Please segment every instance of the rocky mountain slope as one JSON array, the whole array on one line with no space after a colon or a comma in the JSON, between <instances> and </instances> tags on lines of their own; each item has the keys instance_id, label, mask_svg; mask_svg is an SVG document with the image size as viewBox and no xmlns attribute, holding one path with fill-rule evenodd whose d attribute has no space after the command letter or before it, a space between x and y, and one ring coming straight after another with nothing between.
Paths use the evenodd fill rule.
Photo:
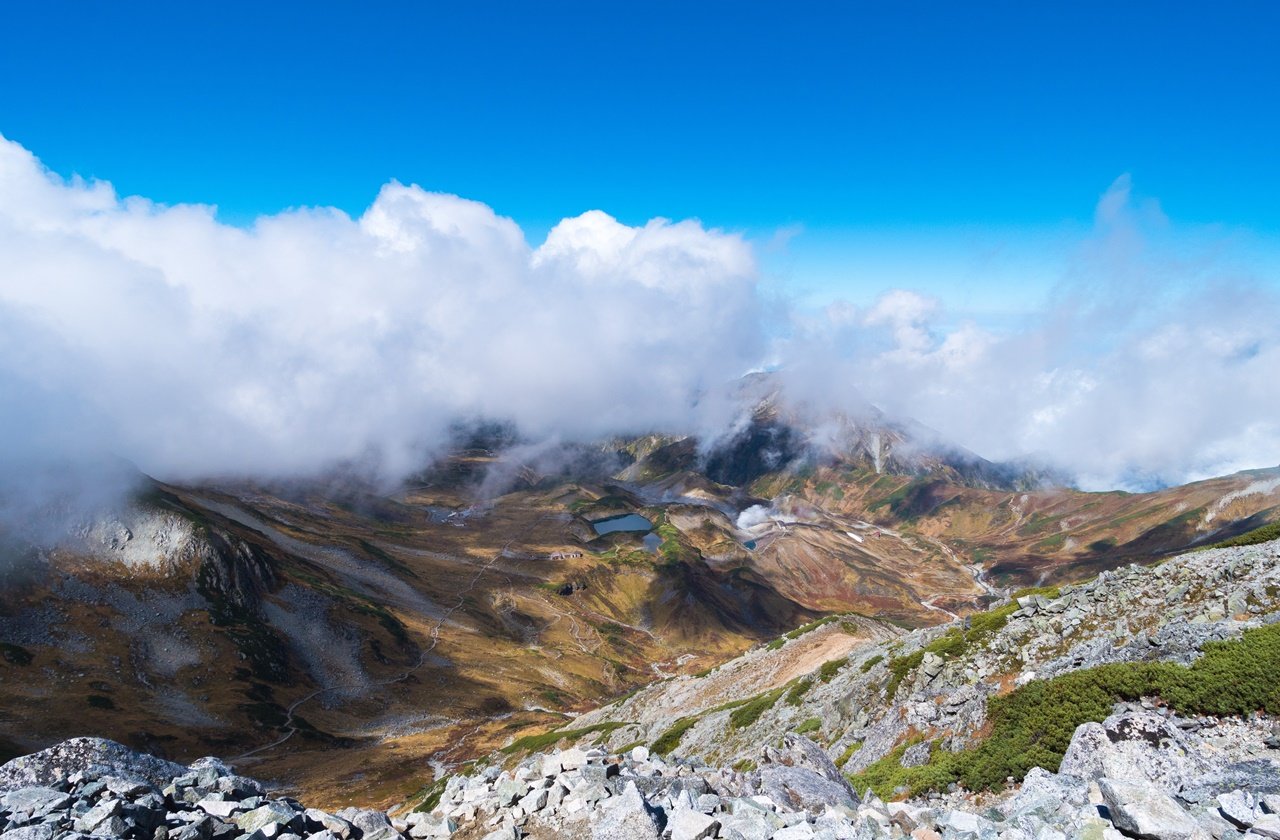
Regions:
<instances>
[{"instance_id":1,"label":"rocky mountain slope","mask_svg":"<svg viewBox=\"0 0 1280 840\"><path fill-rule=\"evenodd\" d=\"M827 622L760 647L704 675L688 675L657 682L627 698L576 718L571 728L610 727L604 745L616 748L631 742L658 743L684 756L729 765L754 760L760 748L783 732L799 730L826 744L842 770L856 774L890 756L919 765L932 754L963 749L981 741L990 723L990 702L1016 688L1110 663L1162 662L1186 665L1198 659L1206 644L1239 637L1246 628L1266 625L1280 617L1280 541L1260 545L1191 552L1152 567L1131 566L1106 572L1086 583L1024 592L1008 603L935 627L907 632L863 619ZM823 639L849 638L829 660L804 655L808 649L828 650ZM806 663L781 672L789 679L770 678L784 663Z\"/></svg>"},{"instance_id":2,"label":"rocky mountain slope","mask_svg":"<svg viewBox=\"0 0 1280 840\"><path fill-rule=\"evenodd\" d=\"M1102 840L1275 840L1280 837L1280 695L1280 540L1259 545L1192 553L1150 569L1130 568L1060 592L1036 592L964 623L926 630L878 633L873 619L838 620L803 629L721 668L726 686L779 675L768 655L795 660L821 636L841 633L856 642L850 657L792 680L767 703L731 701L698 716L710 722L727 711L727 729L695 725L660 734L652 746L613 742L653 731L649 722L609 720L611 712L660 723L662 702L696 706L685 677L666 681L575 723L573 730L517 740L465 774L440 777L402 809L325 811L270 794L267 787L211 757L185 767L94 738L78 738L0 766L0 839L29 840L99 837L133 840L522 840L949 840L1087 838ZM1037 690L1054 702L1068 734L1059 747L1037 742L1014 758L1009 775L980 782L926 773L938 755L962 756L1004 737L1014 699ZM1061 693L1090 675L1095 686L1111 686L1098 702ZM794 726L795 714L832 709L831 720ZM850 733L865 738L859 750L840 749ZM1145 675L1131 686L1116 675Z\"/></svg>"},{"instance_id":3,"label":"rocky mountain slope","mask_svg":"<svg viewBox=\"0 0 1280 840\"><path fill-rule=\"evenodd\" d=\"M1131 567L1058 592L1036 592L963 623L876 639L866 626L828 622L722 666L723 680L705 692L697 684L716 675L673 678L585 716L536 744L578 743L568 750L510 761L531 742L515 742L480 773L451 779L426 802L437 817L453 821L466 837L631 837L834 838L1102 837L1191 838L1276 837L1280 824L1280 605L1280 540L1262 545L1191 553L1150 569ZM823 635L862 636L853 652L768 690L768 676ZM990 746L1011 737L1009 721L1035 696L1055 719L1037 721L1035 734L1005 755ZM1074 693L1084 684L1099 690L1098 696Z\"/></svg>"},{"instance_id":4,"label":"rocky mountain slope","mask_svg":"<svg viewBox=\"0 0 1280 840\"><path fill-rule=\"evenodd\" d=\"M351 804L351 781L383 804L401 799L416 783L400 771L406 760L451 765L550 726L664 676L702 672L786 631L836 614L771 674L732 683L714 676L702 684L706 693L774 690L808 664L848 657L863 642L983 610L1010 581L1067 578L1098 566L1156 558L1272 518L1280 493L1276 471L1245 474L1140 496L1010 488L1032 477L989 469L888 425L820 424L772 409L753 414L741 433L714 444L654 436L587 447L530 448L507 439L476 439L394 492L347 477L281 485L220 484L183 487L146 482L132 504L85 522L58 545L8 551L0 569L0 751L14 756L89 730L174 759L212 752L230 757L327 805ZM651 530L599 533L601 523L623 515L641 516ZM1038 541L1061 539L1060 553L1036 553Z\"/></svg>"}]
</instances>

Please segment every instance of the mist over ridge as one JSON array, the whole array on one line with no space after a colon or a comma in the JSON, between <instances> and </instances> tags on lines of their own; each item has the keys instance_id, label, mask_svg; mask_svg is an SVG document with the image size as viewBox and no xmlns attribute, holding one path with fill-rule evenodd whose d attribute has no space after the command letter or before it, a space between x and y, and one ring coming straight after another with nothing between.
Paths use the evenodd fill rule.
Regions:
<instances>
[{"instance_id":1,"label":"mist over ridge","mask_svg":"<svg viewBox=\"0 0 1280 840\"><path fill-rule=\"evenodd\" d=\"M258 219L246 229L219 222L213 208L118 196L108 183L59 178L22 146L0 137L0 458L9 464L117 455L164 479L308 475L343 462L363 462L390 480L406 475L443 451L458 420L491 419L512 423L531 441L580 441L654 431L713 439L742 419L736 384L750 370L774 370L787 399L821 414L877 406L893 417L916 419L949 440L996 461L1032 456L1072 473L1085 488L1145 488L1280 462L1280 398L1270 383L1280 365L1280 297L1273 283L1230 260L1229 238L1191 255L1162 249L1172 223L1119 179L1099 200L1094 227L1043 310L1017 327L999 329L955 317L936 300L907 289L889 289L868 306L835 301L815 312L767 294L754 246L742 234L661 219L631 227L596 209L562 221L535 247L517 224L482 203L390 182L358 219L332 208L302 208Z\"/></svg>"}]
</instances>

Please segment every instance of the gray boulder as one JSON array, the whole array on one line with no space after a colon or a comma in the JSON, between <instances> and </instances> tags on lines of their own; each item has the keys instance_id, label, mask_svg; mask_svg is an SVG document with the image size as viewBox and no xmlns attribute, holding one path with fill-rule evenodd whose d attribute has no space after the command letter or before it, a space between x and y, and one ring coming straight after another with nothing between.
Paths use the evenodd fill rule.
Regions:
<instances>
[{"instance_id":1,"label":"gray boulder","mask_svg":"<svg viewBox=\"0 0 1280 840\"><path fill-rule=\"evenodd\" d=\"M361 840L399 840L400 836L393 826L385 813L377 810L356 808L341 809L336 815L347 821L353 826L360 831Z\"/></svg>"},{"instance_id":2,"label":"gray boulder","mask_svg":"<svg viewBox=\"0 0 1280 840\"><path fill-rule=\"evenodd\" d=\"M1257 820L1250 830L1252 834L1259 835L1270 840L1280 840L1280 817L1275 814L1265 814Z\"/></svg>"},{"instance_id":3,"label":"gray boulder","mask_svg":"<svg viewBox=\"0 0 1280 840\"><path fill-rule=\"evenodd\" d=\"M670 814L667 826L671 840L705 840L715 837L720 826L717 820L708 815L696 810L682 808L676 810Z\"/></svg>"},{"instance_id":4,"label":"gray boulder","mask_svg":"<svg viewBox=\"0 0 1280 840\"><path fill-rule=\"evenodd\" d=\"M6 793L0 797L0 809L10 812L13 816L25 821L37 817L42 816L52 811L64 809L71 804L71 797L60 791L43 787L28 787Z\"/></svg>"},{"instance_id":5,"label":"gray boulder","mask_svg":"<svg viewBox=\"0 0 1280 840\"><path fill-rule=\"evenodd\" d=\"M0 838L4 840L52 840L54 833L54 826L49 824L39 824L14 829L0 834Z\"/></svg>"},{"instance_id":6,"label":"gray boulder","mask_svg":"<svg viewBox=\"0 0 1280 840\"><path fill-rule=\"evenodd\" d=\"M184 766L132 750L116 742L100 738L73 738L36 753L16 758L0 767L0 791L9 791L26 787L55 785L77 772L96 777L109 776L136 781L143 781L160 788L172 779L188 772Z\"/></svg>"},{"instance_id":7,"label":"gray boulder","mask_svg":"<svg viewBox=\"0 0 1280 840\"><path fill-rule=\"evenodd\" d=\"M1208 834L1174 799L1151 785L1129 783L1104 778L1099 781L1099 787L1115 826L1129 835L1147 840L1208 840Z\"/></svg>"},{"instance_id":8,"label":"gray boulder","mask_svg":"<svg viewBox=\"0 0 1280 840\"><path fill-rule=\"evenodd\" d=\"M759 771L759 791L774 802L793 810L803 810L816 814L824 812L828 805L853 809L857 807L857 799L847 782L841 784L833 781L808 768L783 765L768 765Z\"/></svg>"},{"instance_id":9,"label":"gray boulder","mask_svg":"<svg viewBox=\"0 0 1280 840\"><path fill-rule=\"evenodd\" d=\"M1176 793L1189 782L1200 778L1209 768L1188 745L1186 734L1170 721L1153 713L1128 711L1110 716L1101 723L1086 723L1077 728L1060 765L1059 773L1091 780L1106 778L1150 782L1166 793Z\"/></svg>"},{"instance_id":10,"label":"gray boulder","mask_svg":"<svg viewBox=\"0 0 1280 840\"><path fill-rule=\"evenodd\" d=\"M599 817L591 822L591 840L658 840L662 828L634 783L628 783L620 795L613 797L600 807Z\"/></svg>"},{"instance_id":11,"label":"gray boulder","mask_svg":"<svg viewBox=\"0 0 1280 840\"><path fill-rule=\"evenodd\" d=\"M269 826L287 826L296 822L300 823L299 815L295 813L285 804L278 802L269 802L261 806L235 817L234 822L242 832L249 833L264 829Z\"/></svg>"}]
</instances>

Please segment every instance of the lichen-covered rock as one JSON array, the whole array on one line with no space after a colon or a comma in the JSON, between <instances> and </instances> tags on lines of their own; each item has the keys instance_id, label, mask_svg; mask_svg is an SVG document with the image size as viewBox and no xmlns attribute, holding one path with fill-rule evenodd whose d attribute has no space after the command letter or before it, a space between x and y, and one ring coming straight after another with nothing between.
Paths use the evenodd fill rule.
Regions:
<instances>
[{"instance_id":1,"label":"lichen-covered rock","mask_svg":"<svg viewBox=\"0 0 1280 840\"><path fill-rule=\"evenodd\" d=\"M1167 793L1176 793L1188 783L1202 776L1210 767L1189 748L1186 734L1165 717L1147 712L1124 712L1107 717L1102 723L1086 723L1078 727L1060 765L1059 772L1091 780L1105 777L1130 781L1148 781Z\"/></svg>"},{"instance_id":2,"label":"lichen-covered rock","mask_svg":"<svg viewBox=\"0 0 1280 840\"><path fill-rule=\"evenodd\" d=\"M140 780L159 787L171 779L187 772L187 767L137 752L109 739L78 736L33 754L16 758L0 767L0 791L8 791L30 786L47 786L62 782L75 773L90 773L97 776L111 776L132 780Z\"/></svg>"}]
</instances>

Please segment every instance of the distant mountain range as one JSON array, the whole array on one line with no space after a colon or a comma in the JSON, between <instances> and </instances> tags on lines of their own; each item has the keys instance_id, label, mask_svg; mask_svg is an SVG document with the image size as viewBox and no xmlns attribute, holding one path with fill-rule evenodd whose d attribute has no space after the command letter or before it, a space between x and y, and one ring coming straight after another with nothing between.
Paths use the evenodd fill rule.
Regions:
<instances>
[{"instance_id":1,"label":"distant mountain range","mask_svg":"<svg viewBox=\"0 0 1280 840\"><path fill-rule=\"evenodd\" d=\"M216 752L262 777L282 778L327 805L345 804L352 778L361 778L361 802L405 798L405 761L456 762L666 675L709 669L759 642L829 614L856 612L903 626L933 625L984 607L1001 588L1078 579L1130 562L1145 562L1227 538L1280 518L1280 469L1259 470L1144 494L1080 492L1049 468L991 463L915 423L894 421L870 408L858 415L818 414L787 404L762 379L736 430L713 440L654 435L580 445L531 446L500 425L460 434L457 450L390 494L348 475L281 483L229 482L177 486L147 479L126 505L94 515L53 545L26 544L8 533L0 618L0 751L17 755L86 731L181 760Z\"/></svg>"}]
</instances>

